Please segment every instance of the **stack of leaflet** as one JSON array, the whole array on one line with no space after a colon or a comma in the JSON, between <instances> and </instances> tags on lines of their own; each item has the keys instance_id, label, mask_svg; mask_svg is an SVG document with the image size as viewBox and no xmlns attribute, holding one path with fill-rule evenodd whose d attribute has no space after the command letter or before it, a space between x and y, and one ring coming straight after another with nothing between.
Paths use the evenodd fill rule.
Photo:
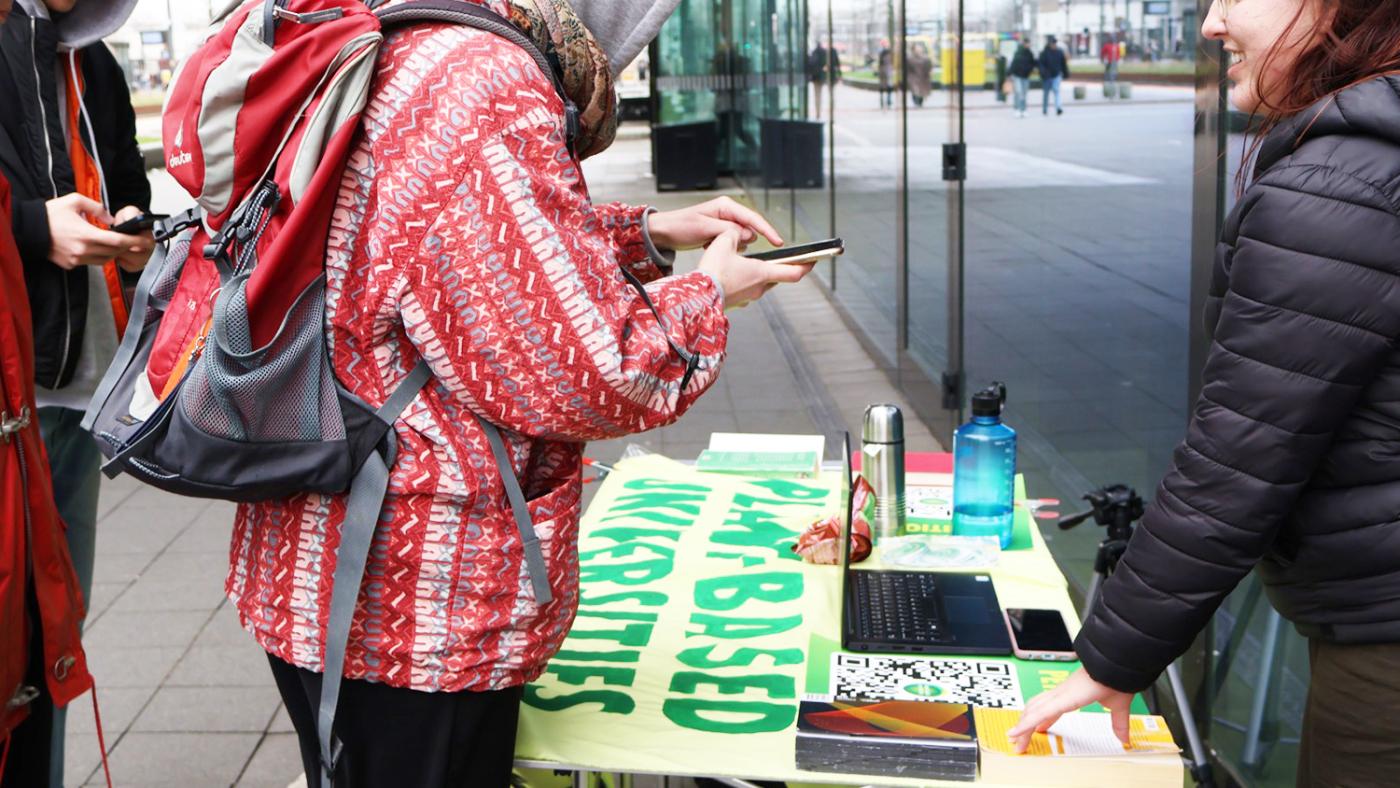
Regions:
<instances>
[{"instance_id":1,"label":"stack of leaflet","mask_svg":"<svg viewBox=\"0 0 1400 788\"><path fill-rule=\"evenodd\" d=\"M1073 712L1065 714L1045 732L1033 734L1025 754L1015 754L1006 733L1019 721L1020 711L977 707L974 713L976 725L982 736L982 780L993 783L1042 786L1129 785L1135 788L1179 788L1182 784L1182 765L1180 751L1162 717L1132 715L1130 719L1130 748L1125 748L1112 731L1110 715L1105 713Z\"/></svg>"},{"instance_id":2,"label":"stack of leaflet","mask_svg":"<svg viewBox=\"0 0 1400 788\"><path fill-rule=\"evenodd\" d=\"M799 712L795 762L799 769L822 772L959 781L975 781L978 767L978 749L973 715L968 705L927 701L886 701L866 702L837 699L831 702L803 701Z\"/></svg>"},{"instance_id":3,"label":"stack of leaflet","mask_svg":"<svg viewBox=\"0 0 1400 788\"><path fill-rule=\"evenodd\" d=\"M798 435L743 433L713 433L707 450L702 451L697 459L696 468L703 472L766 477L797 478L817 478L820 474L820 467L824 448L824 437L820 435Z\"/></svg>"}]
</instances>

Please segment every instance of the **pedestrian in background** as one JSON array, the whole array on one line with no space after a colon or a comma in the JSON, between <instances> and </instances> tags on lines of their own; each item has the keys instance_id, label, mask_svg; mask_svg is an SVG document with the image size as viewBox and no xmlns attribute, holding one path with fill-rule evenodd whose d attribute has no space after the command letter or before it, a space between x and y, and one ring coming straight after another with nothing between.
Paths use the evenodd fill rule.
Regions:
<instances>
[{"instance_id":1,"label":"pedestrian in background","mask_svg":"<svg viewBox=\"0 0 1400 788\"><path fill-rule=\"evenodd\" d=\"M1012 734L1023 747L1033 730L1046 730L1062 713L1098 701L1111 710L1118 738L1128 742L1128 704L1187 649L1241 578L1256 569L1274 607L1309 640L1311 681L1303 717L1297 786L1393 786L1400 771L1400 655L1400 457L1400 256L1400 0L1215 0L1201 30L1230 56L1231 104L1263 123L1239 177L1245 189L1224 226L1205 310L1213 340L1202 371L1202 390L1171 468L1074 644L1083 667L1055 689L1031 700Z\"/></svg>"},{"instance_id":2,"label":"pedestrian in background","mask_svg":"<svg viewBox=\"0 0 1400 788\"><path fill-rule=\"evenodd\" d=\"M807 66L808 77L813 86L814 106L814 117L822 118L822 106L823 96L828 86L839 85L840 71L840 56L834 48L829 48L819 42L808 57Z\"/></svg>"},{"instance_id":3,"label":"pedestrian in background","mask_svg":"<svg viewBox=\"0 0 1400 788\"><path fill-rule=\"evenodd\" d=\"M1027 102L1031 76L1037 68L1037 63L1035 55L1025 40L1019 40L1018 44L1008 69L1008 74L1012 82L1013 90L1013 109L1018 118L1025 118L1027 114Z\"/></svg>"},{"instance_id":4,"label":"pedestrian in background","mask_svg":"<svg viewBox=\"0 0 1400 788\"><path fill-rule=\"evenodd\" d=\"M1069 65L1064 51L1058 46L1056 37L1052 35L1047 37L1047 42L1038 59L1037 65L1042 82L1042 99L1043 114L1048 114L1050 97L1053 93L1056 112L1057 115L1063 115L1061 92L1062 81L1070 76Z\"/></svg>"},{"instance_id":5,"label":"pedestrian in background","mask_svg":"<svg viewBox=\"0 0 1400 788\"><path fill-rule=\"evenodd\" d=\"M680 0L482 0L491 10L514 21L559 67L563 91L578 109L576 135L568 134L564 102L531 52L502 36L467 26L422 24L392 32L380 51L361 126L352 139L324 264L331 299L325 316L337 381L365 403L382 404L422 358L432 374L388 435L397 447L378 527L350 628L334 729L342 749L332 771L337 786L508 786L523 686L541 675L571 627L579 597L577 540L584 442L645 431L675 421L718 379L730 332L725 310L755 300L776 283L798 281L811 269L742 257L739 248L761 236L778 245L783 241L763 217L725 197L675 212L591 201L578 160L608 148L616 131L614 78L652 39ZM314 781L322 774L317 728L336 541L346 517L346 495L309 494L238 506L226 589L242 623L264 650L298 738L306 775ZM539 535L552 600L536 597L519 531L486 433L470 413L497 425ZM697 270L672 276L670 250L703 247ZM421 152L446 146L439 166L425 183ZM414 210L401 210L404 183L421 186Z\"/></svg>"},{"instance_id":6,"label":"pedestrian in background","mask_svg":"<svg viewBox=\"0 0 1400 788\"><path fill-rule=\"evenodd\" d=\"M906 79L909 92L916 107L922 107L925 101L932 91L932 70L933 66L927 46L921 42L916 42L913 46L906 63Z\"/></svg>"},{"instance_id":7,"label":"pedestrian in background","mask_svg":"<svg viewBox=\"0 0 1400 788\"><path fill-rule=\"evenodd\" d=\"M893 54L888 39L882 39L880 43L881 47L877 60L877 74L880 105L882 109L893 107L895 86L894 79L895 70Z\"/></svg>"},{"instance_id":8,"label":"pedestrian in background","mask_svg":"<svg viewBox=\"0 0 1400 788\"><path fill-rule=\"evenodd\" d=\"M1121 49L1115 36L1109 36L1104 42L1101 48L1100 59L1104 69L1104 95L1111 99L1117 97L1117 85L1121 55Z\"/></svg>"},{"instance_id":9,"label":"pedestrian in background","mask_svg":"<svg viewBox=\"0 0 1400 788\"><path fill-rule=\"evenodd\" d=\"M115 351L127 318L123 276L142 270L154 246L150 232L124 236L101 228L134 217L149 208L150 190L135 131L135 118L124 74L101 39L119 29L130 13L136 0L18 0L10 18L0 31L0 157L0 171L13 187L12 227L23 261L33 326L38 414L52 472L54 492L84 600L91 591L101 456L91 436L80 428L82 416ZM51 786L62 785L64 713L56 713Z\"/></svg>"}]
</instances>

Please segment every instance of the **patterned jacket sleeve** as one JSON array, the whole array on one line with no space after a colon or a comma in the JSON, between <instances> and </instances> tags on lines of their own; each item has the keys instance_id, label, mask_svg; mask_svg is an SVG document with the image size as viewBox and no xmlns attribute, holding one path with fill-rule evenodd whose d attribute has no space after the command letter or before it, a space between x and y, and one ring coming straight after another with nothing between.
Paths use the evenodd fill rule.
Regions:
<instances>
[{"instance_id":1,"label":"patterned jacket sleeve","mask_svg":"<svg viewBox=\"0 0 1400 788\"><path fill-rule=\"evenodd\" d=\"M501 426L538 439L595 440L640 432L673 422L716 380L723 358L729 326L713 278L699 272L658 280L644 286L663 322L621 274L617 249L606 222L616 211L595 211L566 151L553 113L528 110L499 132L481 141L475 158L461 167L455 187L446 191L440 212L427 228L410 265L400 272L396 294L400 316L410 339L447 391L476 413ZM696 356L697 366L682 391L687 367L676 346Z\"/></svg>"},{"instance_id":2,"label":"patterned jacket sleeve","mask_svg":"<svg viewBox=\"0 0 1400 788\"><path fill-rule=\"evenodd\" d=\"M658 249L653 243L648 232L646 217L655 210L646 206L634 206L618 202L595 206L595 210L603 227L607 230L619 254L618 261L643 282L650 282L670 274L674 263L674 252Z\"/></svg>"}]
</instances>

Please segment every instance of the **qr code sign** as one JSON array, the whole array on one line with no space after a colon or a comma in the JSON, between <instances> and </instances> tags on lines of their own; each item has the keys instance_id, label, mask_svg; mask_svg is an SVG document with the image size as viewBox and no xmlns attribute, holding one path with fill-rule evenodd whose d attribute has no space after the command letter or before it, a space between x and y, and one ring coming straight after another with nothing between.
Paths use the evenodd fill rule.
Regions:
<instances>
[{"instance_id":1,"label":"qr code sign","mask_svg":"<svg viewBox=\"0 0 1400 788\"><path fill-rule=\"evenodd\" d=\"M998 661L861 655L838 653L833 656L831 687L833 696L864 701L887 700L932 700L994 708L1021 709L1024 705L1015 667L1010 663Z\"/></svg>"}]
</instances>

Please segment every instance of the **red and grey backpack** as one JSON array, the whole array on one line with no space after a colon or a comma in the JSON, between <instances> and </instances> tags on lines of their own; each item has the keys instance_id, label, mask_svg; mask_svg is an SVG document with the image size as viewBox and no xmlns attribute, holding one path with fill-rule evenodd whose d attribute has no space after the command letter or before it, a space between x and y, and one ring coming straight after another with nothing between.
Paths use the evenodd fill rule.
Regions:
<instances>
[{"instance_id":1,"label":"red and grey backpack","mask_svg":"<svg viewBox=\"0 0 1400 788\"><path fill-rule=\"evenodd\" d=\"M467 25L510 39L531 54L564 100L568 130L577 128L577 114L546 54L506 20L482 6L461 0L418 0L375 11L383 0L248 0L226 17L220 30L183 65L170 91L162 119L168 172L197 200L198 207L158 227L159 247L139 282L124 339L84 418L105 456L108 476L123 472L175 494L238 501L276 500L304 492L348 494L326 630L323 685L318 722L324 786L329 786L338 750L331 733L351 619L394 458L393 422L431 377L422 360L382 405L372 406L345 389L335 377L324 341L324 261L329 222L355 130L368 98L380 45L389 29L421 21ZM537 603L551 601L544 560L503 442L495 426L478 418L491 444L518 527Z\"/></svg>"}]
</instances>

